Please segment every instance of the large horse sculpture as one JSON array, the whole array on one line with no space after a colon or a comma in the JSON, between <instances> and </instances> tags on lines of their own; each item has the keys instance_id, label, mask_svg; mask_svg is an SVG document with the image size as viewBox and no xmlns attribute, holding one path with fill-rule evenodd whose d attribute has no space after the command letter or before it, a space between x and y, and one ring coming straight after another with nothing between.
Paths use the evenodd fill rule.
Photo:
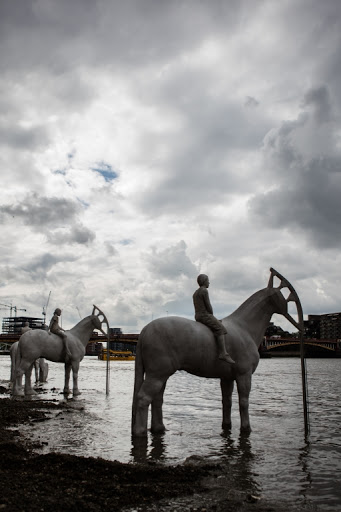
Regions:
<instances>
[{"instance_id":1,"label":"large horse sculpture","mask_svg":"<svg viewBox=\"0 0 341 512\"><path fill-rule=\"evenodd\" d=\"M104 322L108 325L106 317L95 305L91 315L83 319L75 326L70 330L65 332L71 357L67 356L64 342L58 335L50 333L44 330L32 330L28 331L21 336L18 343L15 365L15 379L13 387L13 395L31 395L35 394L31 384L31 374L34 362L41 357L51 361L65 363L65 375L64 394L70 393L69 383L71 368L73 375L73 396L81 394L78 388L78 373L80 362L83 358L85 354L86 346L94 329L98 329L105 334L101 327ZM22 389L22 377L25 373L25 390Z\"/></svg>"},{"instance_id":2,"label":"large horse sculpture","mask_svg":"<svg viewBox=\"0 0 341 512\"><path fill-rule=\"evenodd\" d=\"M135 364L135 380L132 413L132 436L147 436L148 408L151 403L151 432L160 433L165 431L162 413L163 396L168 378L178 370L184 370L194 375L209 378L220 378L223 406L223 429L231 429L231 410L234 381L236 381L239 398L239 408L242 431L250 431L249 408L249 399L252 375L256 369L259 361L258 349L273 313L283 314L296 328L301 328L288 312L288 302L293 301L300 305L298 296L290 283L274 269L270 269L271 273L267 288L260 290L247 299L236 311L222 320L227 332L225 341L228 352L235 361L233 366L219 359L217 345L212 331L201 323L179 317L168 317L157 319L146 325L139 336ZM288 288L290 292L286 299L281 291L282 288ZM274 287L274 275L280 279L279 287Z\"/></svg>"}]
</instances>

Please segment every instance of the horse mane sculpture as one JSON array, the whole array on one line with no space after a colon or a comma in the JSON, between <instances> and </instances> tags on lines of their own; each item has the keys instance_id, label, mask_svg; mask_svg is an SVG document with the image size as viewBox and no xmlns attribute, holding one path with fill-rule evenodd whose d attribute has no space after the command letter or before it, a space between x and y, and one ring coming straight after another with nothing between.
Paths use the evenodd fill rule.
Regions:
<instances>
[{"instance_id":1,"label":"horse mane sculpture","mask_svg":"<svg viewBox=\"0 0 341 512\"><path fill-rule=\"evenodd\" d=\"M135 379L132 412L132 436L147 436L148 408L151 403L151 432L162 434L165 430L162 413L163 396L168 378L178 370L183 370L195 375L207 378L219 378L221 383L223 410L222 429L231 429L231 417L232 395L235 380L237 384L241 425L241 430L247 432L251 430L249 418L249 399L252 375L256 369L259 361L258 349L273 313L283 314L296 328L301 328L288 312L288 302L293 301L300 306L299 299L292 285L276 271L271 268L271 274L267 288L260 290L247 299L236 311L222 320L227 332L225 339L228 352L236 363L232 365L218 359L218 351L214 336L211 330L201 323L180 317L166 317L154 320L144 327L139 337L135 363ZM290 293L286 299L281 292L281 288L288 288ZM274 275L280 279L280 285L274 288Z\"/></svg>"},{"instance_id":2,"label":"horse mane sculpture","mask_svg":"<svg viewBox=\"0 0 341 512\"><path fill-rule=\"evenodd\" d=\"M67 336L69 350L71 354L71 358L66 356L65 346L62 339L58 335L42 330L31 330L26 332L20 337L16 354L15 367L15 378L13 388L13 395L31 395L36 394L31 385L31 374L34 362L41 357L51 361L65 363L65 375L64 394L70 393L69 384L71 369L73 374L73 396L81 394L78 388L78 375L79 365L85 354L86 346L94 329L99 329L103 334L107 335L102 329L102 324L108 322L104 314L94 304L92 315L88 316L80 321L76 326L65 332ZM22 389L22 377L25 373L25 390ZM98 313L94 314L97 309Z\"/></svg>"}]
</instances>

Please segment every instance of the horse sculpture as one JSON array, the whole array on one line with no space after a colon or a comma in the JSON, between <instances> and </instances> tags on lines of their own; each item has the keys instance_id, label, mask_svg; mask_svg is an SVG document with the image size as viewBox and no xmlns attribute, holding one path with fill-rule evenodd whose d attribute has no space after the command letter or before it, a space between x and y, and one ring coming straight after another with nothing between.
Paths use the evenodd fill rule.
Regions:
<instances>
[{"instance_id":1,"label":"horse sculpture","mask_svg":"<svg viewBox=\"0 0 341 512\"><path fill-rule=\"evenodd\" d=\"M102 323L108 324L106 316L94 305L92 314L82 320L70 330L65 332L68 342L68 347L72 357L67 356L63 341L58 335L50 333L44 330L31 330L24 333L19 339L15 364L15 379L13 387L13 395L31 395L36 394L31 385L31 374L34 362L41 357L51 361L65 363L65 375L64 394L70 393L69 384L71 369L73 374L73 396L81 394L78 388L78 375L79 365L85 354L86 346L94 329L98 329L104 334L102 327ZM25 392L23 391L21 383L23 374L25 374ZM98 310L98 314L95 314L95 310Z\"/></svg>"},{"instance_id":2,"label":"horse sculpture","mask_svg":"<svg viewBox=\"0 0 341 512\"><path fill-rule=\"evenodd\" d=\"M283 314L296 328L301 328L288 312L288 302L293 301L300 305L298 296L291 284L272 268L268 287L253 294L234 312L222 320L228 334L224 337L228 352L236 363L232 365L218 359L218 351L214 336L211 330L201 323L179 317L168 317L157 319L146 325L139 336L135 364L135 379L132 412L132 436L147 436L148 408L151 403L151 432L162 434L165 430L162 413L163 396L168 378L178 370L184 370L196 376L220 379L223 405L223 414L222 429L231 429L232 392L236 380L239 399L239 408L241 423L241 431L251 431L249 416L249 399L252 375L256 369L259 361L258 349L273 313ZM280 290L287 287L291 293L286 299ZM280 286L274 287L274 275L280 279Z\"/></svg>"},{"instance_id":3,"label":"horse sculpture","mask_svg":"<svg viewBox=\"0 0 341 512\"><path fill-rule=\"evenodd\" d=\"M35 378L36 382L46 382L48 373L48 364L46 363L44 358L40 358L34 362ZM12 345L10 349L11 366L10 375L10 381L12 385L16 378L16 369L15 371L16 363L16 356L18 348L19 341L15 341Z\"/></svg>"}]
</instances>

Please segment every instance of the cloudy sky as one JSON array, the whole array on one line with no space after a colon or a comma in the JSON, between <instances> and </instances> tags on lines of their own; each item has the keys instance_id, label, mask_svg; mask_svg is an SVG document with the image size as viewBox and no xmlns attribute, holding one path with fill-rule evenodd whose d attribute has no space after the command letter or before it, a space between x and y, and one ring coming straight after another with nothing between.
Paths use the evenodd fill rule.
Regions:
<instances>
[{"instance_id":1,"label":"cloudy sky","mask_svg":"<svg viewBox=\"0 0 341 512\"><path fill-rule=\"evenodd\" d=\"M63 327L68 328L90 313L94 303L106 313L111 327L121 327L124 332L137 332L153 318L174 314L193 318L192 298L198 273L209 273L211 302L218 318L233 312L250 294L266 286L271 265L293 284L301 300L305 315L341 311L341 138L340 117L341 97L340 0L331 0L105 0L0 0L0 162L1 176L0 225L1 232L0 303L27 310L28 316L40 316L51 290L47 314L48 320L57 306L63 310ZM0 316L9 316L9 309L3 308Z\"/></svg>"}]
</instances>

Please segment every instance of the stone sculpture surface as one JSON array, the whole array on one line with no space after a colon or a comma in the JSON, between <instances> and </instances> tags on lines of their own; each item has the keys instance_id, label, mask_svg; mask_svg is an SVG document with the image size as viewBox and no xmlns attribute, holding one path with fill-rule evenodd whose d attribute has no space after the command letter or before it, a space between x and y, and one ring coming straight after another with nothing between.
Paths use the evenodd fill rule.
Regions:
<instances>
[{"instance_id":1,"label":"stone sculpture surface","mask_svg":"<svg viewBox=\"0 0 341 512\"><path fill-rule=\"evenodd\" d=\"M225 341L225 335L227 332L222 322L217 319L213 314L213 309L211 305L208 293L208 288L210 284L208 276L204 274L200 274L197 279L199 287L193 295L193 302L195 310L195 320L205 325L210 328L216 338L219 352L218 358L230 364L235 363L227 351Z\"/></svg>"},{"instance_id":2,"label":"stone sculpture surface","mask_svg":"<svg viewBox=\"0 0 341 512\"><path fill-rule=\"evenodd\" d=\"M184 370L197 376L220 379L223 404L223 415L222 428L231 429L231 417L232 395L235 381L238 389L241 430L250 432L249 407L249 398L252 376L257 367L259 360L258 348L271 318L274 313L282 314L297 328L297 323L288 312L288 301L295 301L297 306L298 298L291 293L286 300L280 289L292 286L284 277L277 288L273 284L274 271L272 268L268 286L252 295L234 312L221 321L228 332L225 336L226 348L236 364L228 364L219 358L217 346L213 333L209 328L201 323L180 317L168 317L157 319L146 325L139 336L135 364L135 379L132 412L132 436L146 436L149 404L151 407L151 430L155 433L164 432L162 410L163 396L168 378L178 370Z\"/></svg>"},{"instance_id":3,"label":"stone sculpture surface","mask_svg":"<svg viewBox=\"0 0 341 512\"><path fill-rule=\"evenodd\" d=\"M65 363L65 375L64 394L70 393L69 383L71 368L73 375L73 396L81 394L78 388L78 373L80 362L84 357L87 344L94 329L98 329L105 334L102 328L102 323L107 321L105 316L95 305L92 314L82 320L70 330L65 331L68 339L70 356L66 355L63 339L56 334L46 332L45 330L32 330L25 333L21 336L18 345L15 362L15 379L13 389L13 395L30 395L35 394L31 384L31 374L34 361L39 358L43 357L51 361ZM25 373L25 390L22 389L21 380ZM94 314L97 309L98 313Z\"/></svg>"},{"instance_id":4,"label":"stone sculpture surface","mask_svg":"<svg viewBox=\"0 0 341 512\"><path fill-rule=\"evenodd\" d=\"M48 365L44 359L45 358L39 358L34 362L35 378L36 383L39 382L46 382L48 374ZM15 360L18 343L19 342L15 342L12 346L10 351L11 361L11 382L14 382L15 378ZM24 325L21 330L22 335L29 330L33 330L29 327L29 322L26 321Z\"/></svg>"},{"instance_id":5,"label":"stone sculpture surface","mask_svg":"<svg viewBox=\"0 0 341 512\"><path fill-rule=\"evenodd\" d=\"M56 308L50 322L49 327L49 332L58 336L63 340L63 343L65 348L66 354L66 358L70 358L70 360L72 356L71 353L69 349L67 335L65 334L65 330L59 326L59 318L61 314L61 310L60 308Z\"/></svg>"}]
</instances>

